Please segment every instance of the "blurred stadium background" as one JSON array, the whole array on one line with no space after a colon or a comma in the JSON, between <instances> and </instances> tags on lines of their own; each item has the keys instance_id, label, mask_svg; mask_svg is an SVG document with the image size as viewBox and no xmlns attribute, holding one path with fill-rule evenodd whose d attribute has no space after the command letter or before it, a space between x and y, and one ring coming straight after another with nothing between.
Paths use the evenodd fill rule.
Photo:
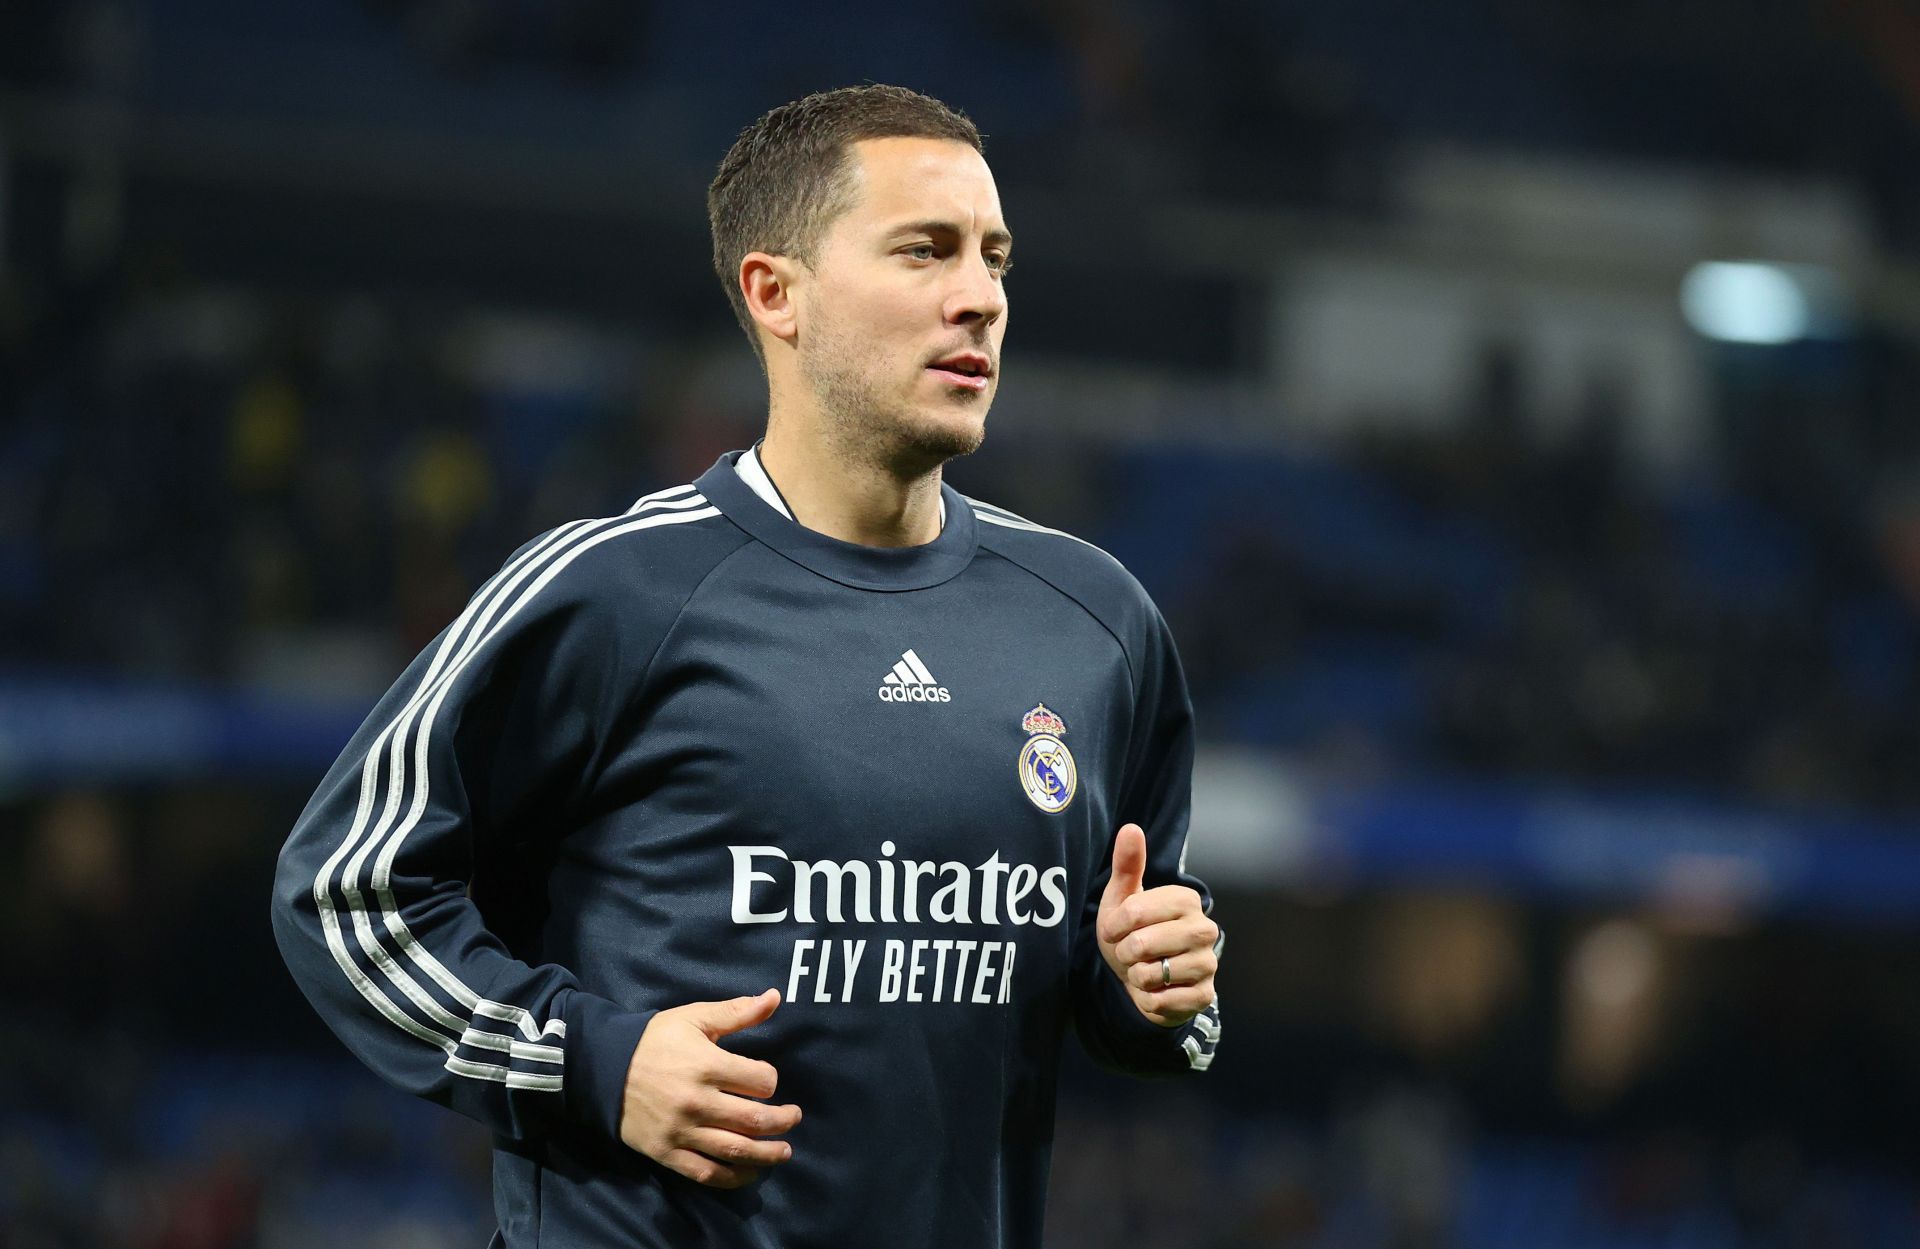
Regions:
<instances>
[{"instance_id":1,"label":"blurred stadium background","mask_svg":"<svg viewBox=\"0 0 1920 1249\"><path fill-rule=\"evenodd\" d=\"M762 384L707 267L703 185L736 130L765 108L817 88L877 78L941 95L980 122L1021 247L1007 378L983 453L950 469L955 484L1112 549L1157 595L1184 648L1205 735L1191 854L1231 934L1222 995L1231 1035L1207 1077L1171 1085L1118 1081L1074 1062L1057 1143L1050 1245L1707 1249L1920 1245L1920 13L1902 0L1344 0L1337 4L1006 0L929 15L882 3L661 5L594 0L7 0L0 1L0 941L0 1246L232 1249L330 1244L479 1249L489 1231L485 1141L470 1123L380 1087L331 1040L280 967L265 921L271 860L317 778L381 689L519 541L693 474L758 431Z\"/></svg>"}]
</instances>

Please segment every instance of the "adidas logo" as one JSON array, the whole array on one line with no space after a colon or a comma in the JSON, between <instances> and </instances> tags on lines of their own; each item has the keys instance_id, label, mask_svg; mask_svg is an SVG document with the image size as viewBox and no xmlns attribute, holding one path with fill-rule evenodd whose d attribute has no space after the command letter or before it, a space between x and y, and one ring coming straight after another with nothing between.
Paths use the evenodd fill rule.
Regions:
<instances>
[{"instance_id":1,"label":"adidas logo","mask_svg":"<svg viewBox=\"0 0 1920 1249\"><path fill-rule=\"evenodd\" d=\"M912 649L908 649L883 680L877 691L881 700L896 702L951 702L950 691L939 683Z\"/></svg>"}]
</instances>

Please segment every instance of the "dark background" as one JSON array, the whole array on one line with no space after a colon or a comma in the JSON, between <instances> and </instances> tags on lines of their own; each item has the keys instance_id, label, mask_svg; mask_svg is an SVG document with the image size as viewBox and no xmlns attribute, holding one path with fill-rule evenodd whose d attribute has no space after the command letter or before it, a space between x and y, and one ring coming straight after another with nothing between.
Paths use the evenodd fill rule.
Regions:
<instances>
[{"instance_id":1,"label":"dark background","mask_svg":"<svg viewBox=\"0 0 1920 1249\"><path fill-rule=\"evenodd\" d=\"M1760 1247L1920 1245L1920 353L1920 15L1896 0L1010 3L922 14L882 4L661 6L605 0L8 0L0 6L0 942L0 1245L230 1249L258 1245L480 1246L491 1229L483 1133L387 1089L346 1058L281 969L265 920L272 858L321 773L374 699L511 550L539 530L692 477L764 421L764 387L707 264L703 187L734 134L762 110L814 89L878 79L940 95L979 123L1020 248L1003 389L983 452L949 468L958 487L1107 546L1148 585L1180 639L1204 735L1190 858L1228 931L1220 1059L1202 1078L1143 1084L1072 1066L1055 1151L1050 1245Z\"/></svg>"}]
</instances>

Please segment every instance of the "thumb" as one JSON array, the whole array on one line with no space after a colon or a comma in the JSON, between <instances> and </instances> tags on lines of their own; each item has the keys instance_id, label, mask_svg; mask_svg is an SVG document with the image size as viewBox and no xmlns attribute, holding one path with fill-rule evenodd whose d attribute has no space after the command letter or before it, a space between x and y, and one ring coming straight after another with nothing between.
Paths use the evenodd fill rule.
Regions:
<instances>
[{"instance_id":1,"label":"thumb","mask_svg":"<svg viewBox=\"0 0 1920 1249\"><path fill-rule=\"evenodd\" d=\"M769 989L756 996L735 998L722 1001L692 1003L686 1009L689 1020L713 1040L763 1022L773 1014L781 1000L779 990Z\"/></svg>"},{"instance_id":2,"label":"thumb","mask_svg":"<svg viewBox=\"0 0 1920 1249\"><path fill-rule=\"evenodd\" d=\"M1121 828L1115 840L1112 861L1112 873L1103 895L1101 909L1107 910L1142 890L1146 858L1146 842L1144 832L1137 823L1128 823Z\"/></svg>"}]
</instances>

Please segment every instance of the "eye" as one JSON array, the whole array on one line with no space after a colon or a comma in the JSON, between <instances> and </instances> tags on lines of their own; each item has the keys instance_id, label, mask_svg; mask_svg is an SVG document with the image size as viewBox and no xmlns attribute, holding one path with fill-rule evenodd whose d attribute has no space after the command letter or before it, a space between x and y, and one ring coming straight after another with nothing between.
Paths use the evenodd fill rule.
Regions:
<instances>
[{"instance_id":1,"label":"eye","mask_svg":"<svg viewBox=\"0 0 1920 1249\"><path fill-rule=\"evenodd\" d=\"M1004 277L1012 268L1011 259L1000 253L988 253L987 260L990 268L996 275Z\"/></svg>"},{"instance_id":2,"label":"eye","mask_svg":"<svg viewBox=\"0 0 1920 1249\"><path fill-rule=\"evenodd\" d=\"M930 243L921 243L913 245L908 249L908 253L915 259L931 260L936 258L936 247Z\"/></svg>"}]
</instances>

